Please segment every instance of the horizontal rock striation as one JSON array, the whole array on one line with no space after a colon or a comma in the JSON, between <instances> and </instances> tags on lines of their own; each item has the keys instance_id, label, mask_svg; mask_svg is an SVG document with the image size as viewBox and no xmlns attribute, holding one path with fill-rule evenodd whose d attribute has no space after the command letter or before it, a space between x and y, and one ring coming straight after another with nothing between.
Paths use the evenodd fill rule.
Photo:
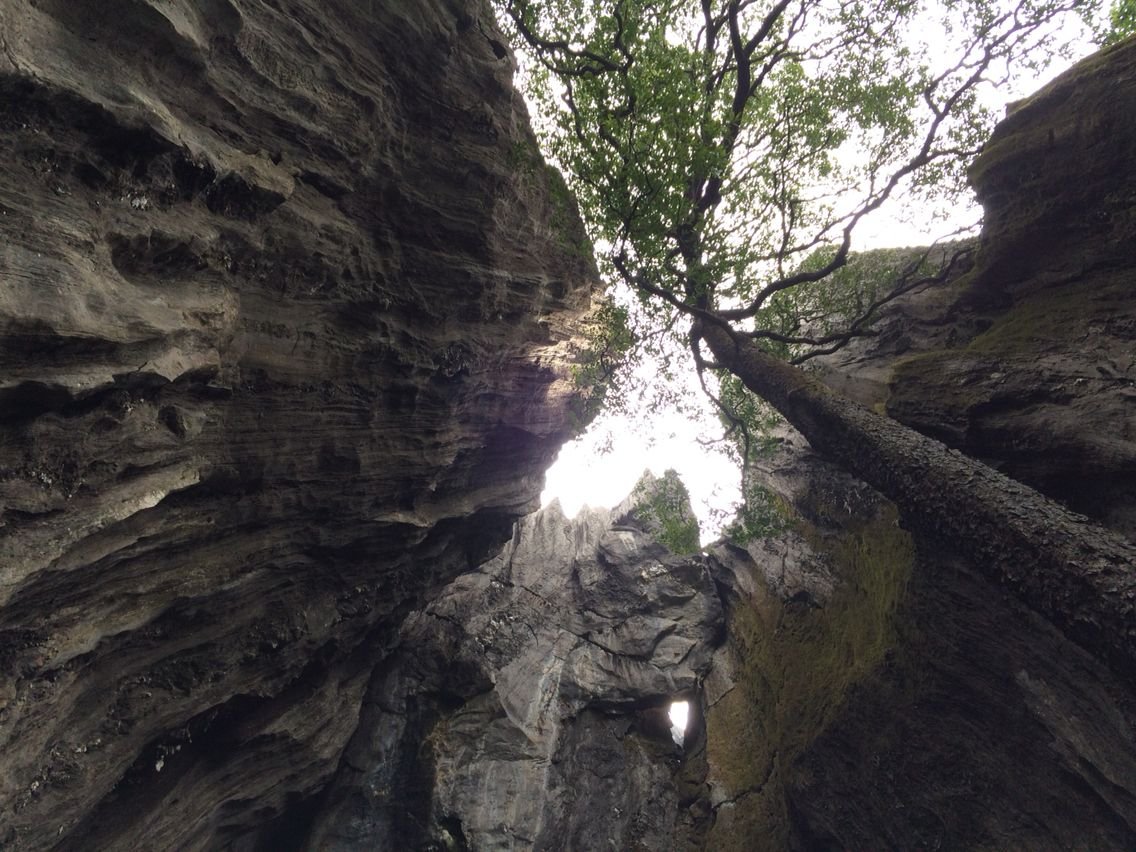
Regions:
<instances>
[{"instance_id":1,"label":"horizontal rock striation","mask_svg":"<svg viewBox=\"0 0 1136 852\"><path fill-rule=\"evenodd\" d=\"M886 408L893 417L935 436L1130 536L1136 538L1136 300L1132 299L1136 236L1136 117L1136 41L1130 39L1089 58L1016 107L997 129L970 172L986 216L973 273L962 280L951 314L971 317L970 333L951 346L918 348L895 366Z\"/></svg>"},{"instance_id":2,"label":"horizontal rock striation","mask_svg":"<svg viewBox=\"0 0 1136 852\"><path fill-rule=\"evenodd\" d=\"M321 2L0 0L0 754L0 845L6 850L279 847L336 767L353 731L372 670L424 593L484 559L507 539L514 518L534 508L544 469L585 410L568 370L596 282L573 204L541 163L492 17L480 4L430 0L412 3Z\"/></svg>"}]
</instances>

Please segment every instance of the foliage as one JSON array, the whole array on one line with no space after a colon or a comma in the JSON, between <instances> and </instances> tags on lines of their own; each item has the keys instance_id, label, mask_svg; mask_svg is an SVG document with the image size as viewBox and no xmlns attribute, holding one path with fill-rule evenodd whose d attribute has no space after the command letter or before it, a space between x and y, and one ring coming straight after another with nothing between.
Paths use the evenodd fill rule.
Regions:
<instances>
[{"instance_id":1,"label":"foliage","mask_svg":"<svg viewBox=\"0 0 1136 852\"><path fill-rule=\"evenodd\" d=\"M660 542L676 555L695 553L700 550L700 539L698 522L691 509L688 491L674 471L667 471L663 478L640 481L633 495L637 502L635 513Z\"/></svg>"},{"instance_id":2,"label":"foliage","mask_svg":"<svg viewBox=\"0 0 1136 852\"><path fill-rule=\"evenodd\" d=\"M846 344L843 329L868 333L882 306L896 296L919 286L937 282L963 263L976 246L972 241L960 241L927 249L905 248L880 249L850 254L845 264L803 291L791 289L775 293L755 317L755 325L774 334L757 342L765 351L798 364ZM837 249L826 245L810 254L795 271L805 273L823 268ZM828 340L831 344L822 346L803 342L806 337L812 340Z\"/></svg>"},{"instance_id":3,"label":"foliage","mask_svg":"<svg viewBox=\"0 0 1136 852\"><path fill-rule=\"evenodd\" d=\"M721 378L719 384L719 399L723 405L721 411L728 436L737 431L736 451L740 462L748 462L769 454L778 442L771 432L783 421L770 406L748 391L737 377L728 375Z\"/></svg>"},{"instance_id":4,"label":"foliage","mask_svg":"<svg viewBox=\"0 0 1136 852\"><path fill-rule=\"evenodd\" d=\"M1089 24L1094 31L1095 38L1098 44L1105 46L1116 43L1136 33L1136 0L1113 0L1105 22L1099 22L1091 19L1091 8L1084 13Z\"/></svg>"},{"instance_id":5,"label":"foliage","mask_svg":"<svg viewBox=\"0 0 1136 852\"><path fill-rule=\"evenodd\" d=\"M1111 44L1136 33L1136 0L1115 0L1110 12L1110 28L1104 43Z\"/></svg>"},{"instance_id":6,"label":"foliage","mask_svg":"<svg viewBox=\"0 0 1136 852\"><path fill-rule=\"evenodd\" d=\"M992 0L955 0L937 7L909 0L779 0L766 8L753 1L718 3L681 0L498 0L538 63L530 77L530 92L549 119L544 145L569 175L594 240L611 247L603 261L660 314L711 308L731 322L755 318L774 294L815 284L846 263L853 228L901 187L953 195L963 190L963 170L996 118L976 97L980 83L996 81L1006 61L1043 58L1049 23L1072 6L1072 0L1030 0L1004 5ZM931 44L913 33L934 23L932 8L941 8L943 35L954 43ZM825 262L802 276L792 273L810 256L830 245Z\"/></svg>"},{"instance_id":7,"label":"foliage","mask_svg":"<svg viewBox=\"0 0 1136 852\"><path fill-rule=\"evenodd\" d=\"M731 521L723 528L723 536L739 546L773 536L786 529L788 514L782 501L774 492L763 485L753 471L752 464L772 455L781 442L774 432L783 425L782 419L769 405L748 391L737 377L725 376L720 380L719 397L722 402L720 410L730 450L742 470L741 501L734 509Z\"/></svg>"},{"instance_id":8,"label":"foliage","mask_svg":"<svg viewBox=\"0 0 1136 852\"><path fill-rule=\"evenodd\" d=\"M543 148L566 173L596 247L601 273L626 285L639 299L626 318L635 331L636 347L659 359L658 374L668 379L676 351L691 356L703 389L716 401L727 424L749 445L745 395L717 387L701 340L707 324L728 329L733 340L798 363L871 333L871 321L881 305L914 287L940 281L964 258L965 250L859 276L849 268L853 233L861 222L901 193L948 207L965 191L965 170L997 118L980 97L982 86L997 86L1015 65L1044 65L1061 44L1066 14L1098 0L674 0L494 0L527 57L527 90L543 115Z\"/></svg>"},{"instance_id":9,"label":"foliage","mask_svg":"<svg viewBox=\"0 0 1136 852\"><path fill-rule=\"evenodd\" d=\"M618 389L619 377L624 374L620 370L635 345L634 333L628 323L628 312L610 299L604 299L588 319L582 331L585 347L570 371L577 387L588 392L588 420L601 409L613 388Z\"/></svg>"},{"instance_id":10,"label":"foliage","mask_svg":"<svg viewBox=\"0 0 1136 852\"><path fill-rule=\"evenodd\" d=\"M743 478L743 498L732 521L723 529L723 537L740 546L776 536L790 526L790 515L782 500L770 489L764 486L751 475Z\"/></svg>"}]
</instances>

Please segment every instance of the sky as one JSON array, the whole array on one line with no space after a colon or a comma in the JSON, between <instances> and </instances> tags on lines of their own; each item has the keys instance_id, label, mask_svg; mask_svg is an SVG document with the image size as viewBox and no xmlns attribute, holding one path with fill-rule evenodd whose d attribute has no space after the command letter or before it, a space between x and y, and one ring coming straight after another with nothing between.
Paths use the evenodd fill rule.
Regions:
<instances>
[{"instance_id":1,"label":"sky","mask_svg":"<svg viewBox=\"0 0 1136 852\"><path fill-rule=\"evenodd\" d=\"M616 505L628 495L646 469L659 476L671 467L676 470L690 493L693 506L699 518L704 541L715 539L720 525L714 522L714 510L725 511L738 500L739 469L722 454L702 446L698 440L720 436L721 429L707 403L698 421L674 412L657 412L634 419L602 413L582 437L566 445L546 477L546 488L542 495L542 506L558 498L567 517L573 517L583 505L607 508ZM605 453L603 445L610 440L611 446Z\"/></svg>"},{"instance_id":2,"label":"sky","mask_svg":"<svg viewBox=\"0 0 1136 852\"><path fill-rule=\"evenodd\" d=\"M692 402L699 406L694 417L668 410L638 410L632 416L602 412L581 437L565 445L546 475L546 484L541 501L543 506L558 498L566 517L571 518L585 505L603 508L613 507L625 498L646 470L660 476L668 469L675 469L690 493L693 510L698 517L703 545L717 539L740 498L740 472L736 464L712 445L723 433L712 404L699 393L692 393ZM865 222L856 247L869 248L926 244L937 235L928 223L917 227L914 217L901 218L887 217ZM976 219L980 212L976 206L960 214ZM944 224L937 222L934 227L940 231Z\"/></svg>"},{"instance_id":3,"label":"sky","mask_svg":"<svg viewBox=\"0 0 1136 852\"><path fill-rule=\"evenodd\" d=\"M633 416L602 413L581 437L563 447L555 464L547 473L542 506L557 498L567 517L573 517L582 506L611 507L623 500L646 469L658 475L670 468L677 471L690 493L693 507L699 519L703 544L716 540L739 498L739 470L720 452L702 443L720 436L722 430L708 400L697 394L701 408L694 418L667 410L639 411ZM975 223L982 214L976 203L959 210L951 222L933 221L914 210L906 209L901 200L895 208L865 220L855 234L853 248L859 250L888 247L923 245L961 225ZM1038 74L1019 77L1013 84L989 93L990 104L1000 110L1008 103L1031 94L1093 50L1086 40L1084 48L1074 60L1058 60Z\"/></svg>"}]
</instances>

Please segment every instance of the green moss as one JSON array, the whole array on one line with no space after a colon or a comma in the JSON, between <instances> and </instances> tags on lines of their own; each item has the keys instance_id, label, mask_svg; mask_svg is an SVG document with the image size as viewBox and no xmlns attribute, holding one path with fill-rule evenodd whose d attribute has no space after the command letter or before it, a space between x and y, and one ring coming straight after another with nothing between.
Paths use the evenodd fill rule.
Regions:
<instances>
[{"instance_id":1,"label":"green moss","mask_svg":"<svg viewBox=\"0 0 1136 852\"><path fill-rule=\"evenodd\" d=\"M1072 328L1088 326L1095 321L1106 322L1130 302L1131 282L1118 277L1109 282L1093 289L1074 287L1065 287L1045 290L1032 294L1017 303L987 330L972 341L967 348L969 352L1005 356L1034 354L1054 345L1055 341L1068 342Z\"/></svg>"},{"instance_id":2,"label":"green moss","mask_svg":"<svg viewBox=\"0 0 1136 852\"><path fill-rule=\"evenodd\" d=\"M585 230L577 202L560 171L552 165L545 165L544 169L552 212L550 223L562 248L569 253L590 261L594 258L594 247Z\"/></svg>"},{"instance_id":3,"label":"green moss","mask_svg":"<svg viewBox=\"0 0 1136 852\"><path fill-rule=\"evenodd\" d=\"M689 493L676 472L668 470L662 479L637 486L636 495L639 500L634 512L653 534L654 538L676 555L686 555L699 552L701 548L698 522L690 507Z\"/></svg>"},{"instance_id":4,"label":"green moss","mask_svg":"<svg viewBox=\"0 0 1136 852\"><path fill-rule=\"evenodd\" d=\"M735 518L723 531L723 536L736 545L743 546L752 542L772 537L786 530L791 524L791 511L783 498L770 489L762 485L755 478L744 485L744 500Z\"/></svg>"},{"instance_id":5,"label":"green moss","mask_svg":"<svg viewBox=\"0 0 1136 852\"><path fill-rule=\"evenodd\" d=\"M506 155L506 162L515 174L527 177L537 174L543 163L543 159L534 141L524 139L520 139L512 142Z\"/></svg>"},{"instance_id":6,"label":"green moss","mask_svg":"<svg viewBox=\"0 0 1136 852\"><path fill-rule=\"evenodd\" d=\"M594 256L594 248L584 229L577 202L560 171L554 166L547 164L534 139L517 139L510 143L505 155L505 162L510 171L524 184L532 182L543 182L548 198L550 214L549 223L561 248L572 255L591 261Z\"/></svg>"},{"instance_id":7,"label":"green moss","mask_svg":"<svg viewBox=\"0 0 1136 852\"><path fill-rule=\"evenodd\" d=\"M920 400L924 406L933 406L936 410L954 412L963 415L973 407L987 401L991 390L979 380L978 370L984 378L993 368L991 361L977 361L962 350L936 350L916 355L897 361L892 374L891 385L902 384L904 398ZM883 413L887 414L891 410L889 401L883 404Z\"/></svg>"},{"instance_id":8,"label":"green moss","mask_svg":"<svg viewBox=\"0 0 1136 852\"><path fill-rule=\"evenodd\" d=\"M890 385L902 388L902 393L887 403L887 411L894 411L897 404L914 399L923 408L933 408L940 413L938 419L945 424L953 417L965 424L967 412L988 401L997 388L988 380L991 373L1012 370L1016 364L1044 353L1067 349L1070 341L1090 335L1094 327L1103 327L1123 313L1129 298L1130 283L1121 276L1101 280L1093 289L1074 287L1045 289L1024 297L964 348L928 351L898 360L893 369Z\"/></svg>"},{"instance_id":9,"label":"green moss","mask_svg":"<svg viewBox=\"0 0 1136 852\"><path fill-rule=\"evenodd\" d=\"M827 556L843 583L821 610L804 604L786 605L768 593L734 605L727 618L738 686L707 711L708 755L713 779L725 787L729 796L747 793L744 804L716 823L707 846L714 849L783 850L788 844L789 819L784 798L784 772L804 749L819 736L838 713L848 689L875 669L896 641L895 614L910 575L914 554L911 537L897 526L895 509L890 507L872 521L836 536L826 536L802 522L800 530L815 550Z\"/></svg>"}]
</instances>

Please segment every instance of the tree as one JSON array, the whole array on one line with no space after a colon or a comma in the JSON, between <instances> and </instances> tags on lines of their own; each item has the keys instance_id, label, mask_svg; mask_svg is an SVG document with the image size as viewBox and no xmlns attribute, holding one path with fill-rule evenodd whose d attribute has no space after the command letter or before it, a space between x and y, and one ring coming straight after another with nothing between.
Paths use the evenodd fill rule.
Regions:
<instances>
[{"instance_id":1,"label":"tree","mask_svg":"<svg viewBox=\"0 0 1136 852\"><path fill-rule=\"evenodd\" d=\"M863 301L838 329L825 313L825 287L848 263L856 226L900 192L951 201L963 187L963 171L986 137L994 117L980 99L981 86L1004 77L1011 61L1042 62L1060 48L1060 26L1079 0L953 0L931 5L899 0L496 0L531 61L530 88L548 119L546 149L566 173L600 253L601 270L637 292L653 338L678 340L729 423L745 433L746 419L737 392L716 394L707 373L730 377L777 410L819 450L897 503L908 526L952 543L1082 644L1136 674L1136 547L1027 488L923 435L838 396L797 365L868 333L875 310L902 291L946 277L970 248L917 256L885 290ZM924 38L938 14L940 36Z\"/></svg>"},{"instance_id":2,"label":"tree","mask_svg":"<svg viewBox=\"0 0 1136 852\"><path fill-rule=\"evenodd\" d=\"M1136 33L1136 0L1114 0L1105 21L1097 21L1090 15L1086 15L1089 25L1093 28L1096 41L1103 46L1114 44Z\"/></svg>"}]
</instances>

